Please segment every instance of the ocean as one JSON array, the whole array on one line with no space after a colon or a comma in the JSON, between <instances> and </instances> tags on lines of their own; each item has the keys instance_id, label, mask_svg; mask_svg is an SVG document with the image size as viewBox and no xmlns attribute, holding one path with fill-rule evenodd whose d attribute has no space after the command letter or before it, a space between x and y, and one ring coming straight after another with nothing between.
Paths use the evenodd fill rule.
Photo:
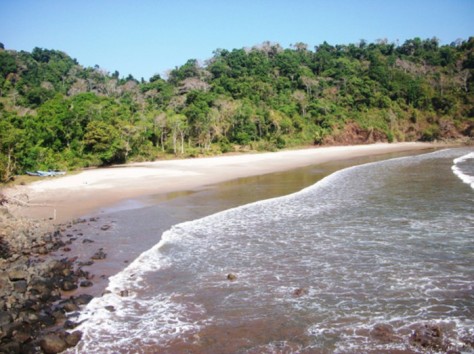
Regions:
<instances>
[{"instance_id":1,"label":"ocean","mask_svg":"<svg viewBox=\"0 0 474 354\"><path fill-rule=\"evenodd\" d=\"M342 169L299 191L285 196L258 201L174 225L159 236L159 242L141 254L123 270L110 278L106 294L93 300L81 313L79 318L83 339L74 350L79 353L342 353L424 352L412 339L415 329L436 326L441 333L442 351L449 349L466 351L466 341L474 339L474 154L473 148L456 148L374 162Z\"/></svg>"}]
</instances>

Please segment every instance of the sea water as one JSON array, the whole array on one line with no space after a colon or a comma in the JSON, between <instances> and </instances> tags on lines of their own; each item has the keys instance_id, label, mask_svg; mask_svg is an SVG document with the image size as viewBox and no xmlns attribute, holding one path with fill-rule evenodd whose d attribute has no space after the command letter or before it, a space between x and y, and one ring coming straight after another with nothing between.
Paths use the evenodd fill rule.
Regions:
<instances>
[{"instance_id":1,"label":"sea water","mask_svg":"<svg viewBox=\"0 0 474 354\"><path fill-rule=\"evenodd\" d=\"M81 353L178 353L182 352L207 353L391 352L396 351L416 352L420 349L410 343L410 337L417 325L437 325L443 332L443 340L452 349L464 350L466 338L474 338L474 153L473 148L460 148L354 166L334 173L311 186L291 195L252 203L174 226L163 234L159 243L141 255L124 270L110 279L107 293L91 302L81 314L83 339L75 350ZM381 325L389 329L389 338L374 337L374 330Z\"/></svg>"}]
</instances>

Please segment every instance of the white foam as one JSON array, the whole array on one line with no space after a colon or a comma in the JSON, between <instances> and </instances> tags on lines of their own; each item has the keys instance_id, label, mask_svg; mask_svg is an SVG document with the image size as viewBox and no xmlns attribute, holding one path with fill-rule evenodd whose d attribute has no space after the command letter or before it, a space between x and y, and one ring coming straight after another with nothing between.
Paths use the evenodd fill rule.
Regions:
<instances>
[{"instance_id":1,"label":"white foam","mask_svg":"<svg viewBox=\"0 0 474 354\"><path fill-rule=\"evenodd\" d=\"M458 165L469 160L474 159L474 152L471 152L467 154L453 160L454 165L453 163L452 169L453 173L465 183L468 184L474 189L474 176L471 176L464 173Z\"/></svg>"}]
</instances>

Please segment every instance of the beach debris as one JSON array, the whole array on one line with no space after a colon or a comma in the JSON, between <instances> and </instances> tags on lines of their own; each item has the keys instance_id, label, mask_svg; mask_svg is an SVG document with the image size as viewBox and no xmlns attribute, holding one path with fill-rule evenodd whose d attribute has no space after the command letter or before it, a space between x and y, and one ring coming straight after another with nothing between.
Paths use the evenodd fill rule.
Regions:
<instances>
[{"instance_id":1,"label":"beach debris","mask_svg":"<svg viewBox=\"0 0 474 354\"><path fill-rule=\"evenodd\" d=\"M230 272L227 276L227 280L232 281L233 281L237 280L237 276L235 274L231 273Z\"/></svg>"},{"instance_id":2,"label":"beach debris","mask_svg":"<svg viewBox=\"0 0 474 354\"><path fill-rule=\"evenodd\" d=\"M128 297L129 295L129 291L127 290L121 290L119 294L121 297Z\"/></svg>"}]
</instances>

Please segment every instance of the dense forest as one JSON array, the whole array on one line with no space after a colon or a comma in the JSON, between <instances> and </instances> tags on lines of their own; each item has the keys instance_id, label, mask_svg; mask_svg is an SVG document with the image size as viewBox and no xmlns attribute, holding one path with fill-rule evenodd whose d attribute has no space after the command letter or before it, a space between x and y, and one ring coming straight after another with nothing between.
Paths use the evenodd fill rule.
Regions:
<instances>
[{"instance_id":1,"label":"dense forest","mask_svg":"<svg viewBox=\"0 0 474 354\"><path fill-rule=\"evenodd\" d=\"M440 45L437 39L410 39L400 45L383 40L345 45L331 45L325 42L311 50L304 42L285 48L269 42L250 48L227 50L218 48L204 64L192 59L170 71L165 79L156 74L148 80L120 76L119 72L110 73L98 67L84 67L62 51L36 48L31 52L8 50L0 42L0 180L5 181L30 169L70 169L160 158L171 156L197 156L249 150L267 151L303 145L350 144L380 141L430 141L474 136L474 36L464 41L459 40L449 45Z\"/></svg>"}]
</instances>

